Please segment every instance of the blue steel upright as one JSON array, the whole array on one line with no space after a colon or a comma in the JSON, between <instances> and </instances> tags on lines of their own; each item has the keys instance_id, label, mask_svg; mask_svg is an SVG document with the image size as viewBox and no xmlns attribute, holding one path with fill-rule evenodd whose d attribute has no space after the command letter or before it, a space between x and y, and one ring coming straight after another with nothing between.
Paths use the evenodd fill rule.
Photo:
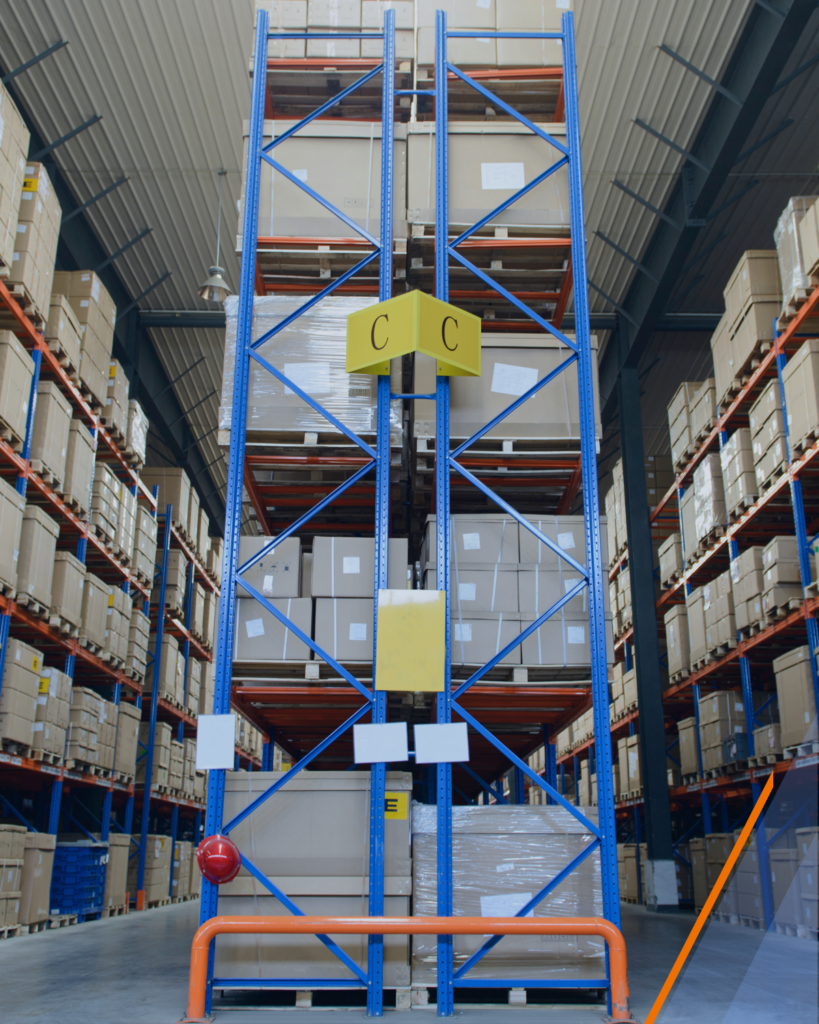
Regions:
<instances>
[{"instance_id":1,"label":"blue steel upright","mask_svg":"<svg viewBox=\"0 0 819 1024\"><path fill-rule=\"evenodd\" d=\"M209 776L205 835L228 834L359 720L370 714L374 723L387 721L387 694L367 687L314 642L245 579L244 573L365 475L375 469L376 487L373 652L375 661L378 591L388 586L390 375L378 376L375 449L362 440L262 356L260 347L378 257L380 301L391 297L392 283L395 66L394 11L385 11L383 33L269 33L267 11L257 11L244 209L243 240L225 525L225 544L216 657L214 714L229 713L237 585L295 634L363 697L363 705L232 820L224 822L225 771L212 771ZM239 565L239 551L250 358L252 358L357 445L370 457L365 465L245 563ZM260 170L262 160L317 201L374 247L352 268L335 279L261 337L253 340L253 314L258 225ZM271 155L275 148L378 74L383 74L380 241L294 175ZM384 61L290 128L263 146L263 125L268 39L383 38ZM304 979L298 987L349 987L366 989L368 1015L381 1016L383 1011L383 936L369 937L367 971L363 970L327 936L317 937L350 971L349 979ZM384 916L384 817L386 764L371 767L371 791L369 881L369 914ZM292 987L295 979L213 979L214 950L211 946L206 1010L211 1010L213 988ZM242 866L294 915L304 912L257 869L242 851ZM217 914L217 887L203 879L200 921L204 922ZM271 769L274 731L271 727L264 766Z\"/></svg>"},{"instance_id":2,"label":"blue steel upright","mask_svg":"<svg viewBox=\"0 0 819 1024\"><path fill-rule=\"evenodd\" d=\"M444 692L437 697L437 721L448 722L455 713L506 757L520 780L525 775L545 792L548 800L570 812L590 832L590 843L519 910L519 917L531 911L591 854L600 849L604 917L620 926L612 763L607 684L602 547L599 508L594 411L594 379L596 364L591 351L586 267L582 177L573 14L564 13L560 32L497 32L448 30L445 12L436 12L435 112L436 116L436 297L448 302L449 260L455 260L567 347L567 359L471 437L450 451L448 377L437 378L436 413L436 531L437 587L447 592L447 668ZM460 697L584 588L588 588L590 652L598 786L598 824L591 821L559 792L550 749L548 777L542 778L458 702ZM580 574L579 582L502 650L452 692L450 681L450 647L449 622L451 525L449 480L452 470L461 475ZM580 564L457 461L459 456L503 419L575 363L578 375L586 565ZM459 252L459 245L547 178L566 166L569 182L572 264L574 269L575 340L570 339ZM448 141L447 74L455 76L557 150L559 157L535 178L450 242L448 235ZM567 140L565 145L447 60L447 38L555 38L563 43L563 70ZM454 987L609 988L608 963L603 979L473 979L465 976L501 938L495 935L454 971L451 936L439 936L437 960L438 1016L452 1016ZM437 827L438 914L452 915L452 834L451 765L438 768Z\"/></svg>"}]
</instances>

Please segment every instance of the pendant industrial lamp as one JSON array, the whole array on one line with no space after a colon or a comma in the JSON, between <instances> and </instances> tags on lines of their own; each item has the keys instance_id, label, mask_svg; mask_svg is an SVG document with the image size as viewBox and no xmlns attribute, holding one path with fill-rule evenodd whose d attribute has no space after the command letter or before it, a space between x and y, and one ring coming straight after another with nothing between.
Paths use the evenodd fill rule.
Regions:
<instances>
[{"instance_id":1,"label":"pendant industrial lamp","mask_svg":"<svg viewBox=\"0 0 819 1024\"><path fill-rule=\"evenodd\" d=\"M219 264L221 221L222 178L227 172L221 169L218 173L219 177L217 235L217 241L215 265L209 268L209 277L200 287L198 294L202 298L209 301L223 303L227 296L233 293L224 278L224 270Z\"/></svg>"}]
</instances>

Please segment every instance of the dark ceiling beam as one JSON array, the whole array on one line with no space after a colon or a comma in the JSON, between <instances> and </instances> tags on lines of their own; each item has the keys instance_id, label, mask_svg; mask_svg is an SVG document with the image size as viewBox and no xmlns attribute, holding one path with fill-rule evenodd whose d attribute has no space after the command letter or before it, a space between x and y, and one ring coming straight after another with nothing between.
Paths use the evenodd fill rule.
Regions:
<instances>
[{"instance_id":1,"label":"dark ceiling beam","mask_svg":"<svg viewBox=\"0 0 819 1024\"><path fill-rule=\"evenodd\" d=\"M696 332L713 333L717 326L721 317L721 313L689 312L682 313L668 313L657 320L654 331L671 332ZM616 329L618 318L616 313L601 313L591 312L590 317L590 326L593 331L607 331ZM562 327L572 332L575 328L574 314L567 314L564 318Z\"/></svg>"},{"instance_id":2,"label":"dark ceiling beam","mask_svg":"<svg viewBox=\"0 0 819 1024\"><path fill-rule=\"evenodd\" d=\"M133 307L127 314L117 317L113 354L122 364L131 386L130 397L137 399L171 451L179 466L186 469L216 529L222 533L225 507L218 489L207 470L206 461L196 443L196 437L184 419L172 427L167 426L186 413L178 401L153 344L139 322L140 311ZM64 214L70 216L70 227L59 234L56 263L58 269L72 270L98 267L108 256L83 213L71 216L78 208L78 203L53 159L45 159L45 164ZM127 309L133 301L113 266L109 264L99 272L99 276L119 310ZM30 151L42 149L44 145L12 83L7 86L31 134Z\"/></svg>"},{"instance_id":3,"label":"dark ceiling beam","mask_svg":"<svg viewBox=\"0 0 819 1024\"><path fill-rule=\"evenodd\" d=\"M737 161L798 40L816 8L816 0L777 0L780 15L758 3L750 13L720 84L732 97L716 91L701 128L689 149L693 160L686 160L665 207L661 213L641 263L657 281L645 274L637 274L621 304L628 318L621 318L622 345L608 345L600 364L600 396L604 423L613 415L616 402L616 387L621 365L636 365L651 343L654 332L666 316L673 293L682 280L684 268L733 166Z\"/></svg>"},{"instance_id":4,"label":"dark ceiling beam","mask_svg":"<svg viewBox=\"0 0 819 1024\"><path fill-rule=\"evenodd\" d=\"M180 328L203 329L207 328L224 329L226 325L226 319L224 311L220 309L206 310L190 309L192 310L140 310L139 315L140 326L144 328Z\"/></svg>"}]
</instances>

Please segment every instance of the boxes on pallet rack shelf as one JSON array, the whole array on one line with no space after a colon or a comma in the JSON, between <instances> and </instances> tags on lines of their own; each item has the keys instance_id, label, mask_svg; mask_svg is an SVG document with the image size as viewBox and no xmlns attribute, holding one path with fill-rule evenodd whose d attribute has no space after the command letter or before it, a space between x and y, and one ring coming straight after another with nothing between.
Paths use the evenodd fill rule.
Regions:
<instances>
[{"instance_id":1,"label":"boxes on pallet rack shelf","mask_svg":"<svg viewBox=\"0 0 819 1024\"><path fill-rule=\"evenodd\" d=\"M157 548L157 521L146 508L137 503L135 515L135 534L132 572L150 587L153 583Z\"/></svg>"},{"instance_id":2,"label":"boxes on pallet rack shelf","mask_svg":"<svg viewBox=\"0 0 819 1024\"><path fill-rule=\"evenodd\" d=\"M214 713L215 673L215 667L212 662L204 662L200 689L199 714L201 715Z\"/></svg>"},{"instance_id":3,"label":"boxes on pallet rack shelf","mask_svg":"<svg viewBox=\"0 0 819 1024\"><path fill-rule=\"evenodd\" d=\"M256 850L252 860L260 872L275 883L308 914L367 915L370 781L368 771L332 772L319 771L299 774L282 788L283 800L266 801L231 833L239 848ZM215 969L221 977L248 977L260 954L268 963L275 957L273 976L308 979L316 976L340 978L347 972L333 954L314 941L291 936L233 936L217 947ZM391 771L386 774L386 791L397 798L401 811L384 822L385 915L396 916L408 914L412 889L409 808L412 786L411 774ZM237 877L220 890L220 913L257 914L282 914L285 908L243 867ZM225 813L232 818L281 776L281 772L231 772L226 775ZM409 948L407 936L385 936L384 951L384 983L387 988L410 985ZM366 943L362 946L355 936L342 936L338 944L360 967L366 965ZM313 825L318 821L335 837L330 850Z\"/></svg>"},{"instance_id":4,"label":"boxes on pallet rack shelf","mask_svg":"<svg viewBox=\"0 0 819 1024\"><path fill-rule=\"evenodd\" d=\"M139 681L145 680L150 642L150 618L135 604L131 609L127 637L127 644L125 660L125 668L131 677Z\"/></svg>"},{"instance_id":5,"label":"boxes on pallet rack shelf","mask_svg":"<svg viewBox=\"0 0 819 1024\"><path fill-rule=\"evenodd\" d=\"M171 738L173 730L169 724L157 721L155 731L151 783L151 787L161 786L166 788L170 785L168 780L171 754ZM146 768L146 758L140 758L137 762L136 783L145 786ZM149 723L142 722L139 729L139 742L147 747L149 739Z\"/></svg>"},{"instance_id":6,"label":"boxes on pallet rack shelf","mask_svg":"<svg viewBox=\"0 0 819 1024\"><path fill-rule=\"evenodd\" d=\"M312 658L311 649L291 630L252 598L239 598L236 603L236 626L234 642L234 661L244 662L306 661ZM316 602L316 616L315 639L323 647L319 632L329 644L328 650L347 651L345 640L348 632L353 633L351 618L355 618L352 607L366 603L366 599L353 601L338 599ZM310 636L313 618L313 604L309 599L291 598L268 598L271 604L291 621L306 635ZM370 634L370 647L368 656L355 658L348 654L339 655L342 660L372 660L372 631L366 629L366 621L372 622L372 597L369 602L370 619L363 618L364 632ZM361 655L360 645L354 649Z\"/></svg>"},{"instance_id":7,"label":"boxes on pallet rack shelf","mask_svg":"<svg viewBox=\"0 0 819 1024\"><path fill-rule=\"evenodd\" d=\"M119 480L116 530L114 540L114 550L116 555L126 566L130 566L133 560L136 535L137 498L128 485Z\"/></svg>"},{"instance_id":8,"label":"boxes on pallet rack shelf","mask_svg":"<svg viewBox=\"0 0 819 1024\"><path fill-rule=\"evenodd\" d=\"M295 536L282 541L271 553L264 556L242 574L244 579L267 598L300 597L301 540ZM239 565L243 564L258 553L272 540L268 536L255 537L245 536L240 538L239 555ZM363 569L359 568L361 579L371 579L373 573L374 541L338 537L339 542L348 545L363 545L365 552L369 544L370 562L368 569L366 561ZM331 572L338 572L340 579L343 570L335 555L335 539L325 538L315 538L314 545L323 540L327 542L326 556L335 559L327 569L328 577ZM346 570L351 572L352 560L345 561ZM240 587L239 596L245 596L245 592ZM358 564L360 568L361 559L359 551ZM362 596L345 594L339 596Z\"/></svg>"},{"instance_id":9,"label":"boxes on pallet rack shelf","mask_svg":"<svg viewBox=\"0 0 819 1024\"><path fill-rule=\"evenodd\" d=\"M691 430L695 443L709 432L716 423L717 413L715 386L713 378L708 378L700 384L690 407L690 418Z\"/></svg>"},{"instance_id":10,"label":"boxes on pallet rack shelf","mask_svg":"<svg viewBox=\"0 0 819 1024\"><path fill-rule=\"evenodd\" d=\"M53 574L57 539L60 532L60 526L38 506L27 505L23 513L18 564L17 591L18 604L29 606L36 614L46 617L51 605Z\"/></svg>"},{"instance_id":11,"label":"boxes on pallet rack shelf","mask_svg":"<svg viewBox=\"0 0 819 1024\"><path fill-rule=\"evenodd\" d=\"M0 88L0 115L4 127L0 143L0 263L7 274L13 261L19 210L27 163L26 159L29 147L29 133L20 114L5 87Z\"/></svg>"},{"instance_id":12,"label":"boxes on pallet rack shelf","mask_svg":"<svg viewBox=\"0 0 819 1024\"><path fill-rule=\"evenodd\" d=\"M52 292L46 321L43 332L45 341L51 351L55 353L59 363L71 377L75 377L79 369L81 355L80 324L68 300L64 295Z\"/></svg>"},{"instance_id":13,"label":"boxes on pallet rack shelf","mask_svg":"<svg viewBox=\"0 0 819 1024\"><path fill-rule=\"evenodd\" d=\"M206 569L209 575L215 580L221 581L221 567L223 543L221 538L212 538L210 548L207 554L206 565Z\"/></svg>"},{"instance_id":14,"label":"boxes on pallet rack shelf","mask_svg":"<svg viewBox=\"0 0 819 1024\"><path fill-rule=\"evenodd\" d=\"M37 706L32 743L35 750L41 752L40 756L42 760L63 760L67 735L72 685L71 677L53 667L42 667L40 671L38 689Z\"/></svg>"},{"instance_id":15,"label":"boxes on pallet rack shelf","mask_svg":"<svg viewBox=\"0 0 819 1024\"><path fill-rule=\"evenodd\" d=\"M781 312L784 317L794 314L808 293L813 290L802 244L800 226L816 200L816 195L791 197L779 218L774 233L774 238L782 293L784 297ZM778 308L773 314L774 319L781 313Z\"/></svg>"},{"instance_id":16,"label":"boxes on pallet rack shelf","mask_svg":"<svg viewBox=\"0 0 819 1024\"><path fill-rule=\"evenodd\" d=\"M363 598L372 596L375 560L374 540L369 538L331 537L315 536L313 540L313 573L311 583L312 597L317 598ZM390 537L388 554L389 560L388 589L404 589L406 582L405 568L408 561L408 540ZM288 587L283 590L283 583L276 583L276 596L299 596L299 580L291 577ZM295 573L299 572L300 560L298 551L294 549L292 557ZM287 576L286 571L278 580L283 580Z\"/></svg>"},{"instance_id":17,"label":"boxes on pallet rack shelf","mask_svg":"<svg viewBox=\"0 0 819 1024\"><path fill-rule=\"evenodd\" d=\"M195 779L196 747L197 743L196 739L190 738L186 738L183 742L183 756L182 791L187 794L193 795L195 790Z\"/></svg>"},{"instance_id":18,"label":"boxes on pallet rack shelf","mask_svg":"<svg viewBox=\"0 0 819 1024\"><path fill-rule=\"evenodd\" d=\"M794 536L776 536L766 545L762 553L763 579L762 606L764 612L772 618L779 618L781 608L787 610L791 601L802 601L803 594L797 542Z\"/></svg>"},{"instance_id":19,"label":"boxes on pallet rack shelf","mask_svg":"<svg viewBox=\"0 0 819 1024\"><path fill-rule=\"evenodd\" d=\"M197 547L199 524L199 495L195 488L191 487L190 492L187 524L186 533L189 543L196 555Z\"/></svg>"},{"instance_id":20,"label":"boxes on pallet rack shelf","mask_svg":"<svg viewBox=\"0 0 819 1024\"><path fill-rule=\"evenodd\" d=\"M107 395L101 421L118 442L126 442L128 426L128 404L129 382L120 362L113 358L109 363Z\"/></svg>"},{"instance_id":21,"label":"boxes on pallet rack shelf","mask_svg":"<svg viewBox=\"0 0 819 1024\"><path fill-rule=\"evenodd\" d=\"M105 634L104 652L110 657L104 660L110 660L115 664L120 665L125 663L127 656L128 638L132 609L131 598L119 587L113 586L108 588L108 597L107 618Z\"/></svg>"},{"instance_id":22,"label":"boxes on pallet rack shelf","mask_svg":"<svg viewBox=\"0 0 819 1024\"><path fill-rule=\"evenodd\" d=\"M172 739L170 743L170 755L168 771L168 785L170 789L176 792L181 791L182 787L184 756L184 749L183 744L176 740Z\"/></svg>"},{"instance_id":23,"label":"boxes on pallet rack shelf","mask_svg":"<svg viewBox=\"0 0 819 1024\"><path fill-rule=\"evenodd\" d=\"M668 674L672 681L676 681L675 677L684 678L690 673L691 665L690 643L687 610L686 605L682 604L673 606L664 616L664 621L668 660Z\"/></svg>"},{"instance_id":24,"label":"boxes on pallet rack shelf","mask_svg":"<svg viewBox=\"0 0 819 1024\"><path fill-rule=\"evenodd\" d=\"M168 559L166 579L165 602L166 608L170 609L173 614L183 616L185 612L189 562L185 553L180 550L170 550L168 554ZM151 596L152 607L158 605L160 597L160 589L157 585L153 590Z\"/></svg>"},{"instance_id":25,"label":"boxes on pallet rack shelf","mask_svg":"<svg viewBox=\"0 0 819 1024\"><path fill-rule=\"evenodd\" d=\"M783 750L819 739L816 716L816 706L811 667L811 652L808 646L802 646L788 652L773 660L773 669L775 673L780 723L780 739Z\"/></svg>"},{"instance_id":26,"label":"boxes on pallet rack shelf","mask_svg":"<svg viewBox=\"0 0 819 1024\"><path fill-rule=\"evenodd\" d=\"M474 377L452 377L450 384L450 438L468 438L507 408L513 401L555 370L566 358L566 346L548 334L492 333L481 336L481 375ZM580 443L580 419L577 377L571 374L558 376L484 435L492 439L572 441ZM413 437L432 439L435 435L435 401L420 400L413 403ZM431 357L417 353L414 362L413 391L420 394L435 393L436 363ZM595 381L595 427L597 438L601 436L599 399ZM596 359L597 337L592 335L591 344Z\"/></svg>"},{"instance_id":27,"label":"boxes on pallet rack shelf","mask_svg":"<svg viewBox=\"0 0 819 1024\"><path fill-rule=\"evenodd\" d=\"M721 450L720 455L726 506L729 515L740 515L757 500L759 490L756 480L752 436L749 428L738 428L727 440Z\"/></svg>"},{"instance_id":28,"label":"boxes on pallet rack shelf","mask_svg":"<svg viewBox=\"0 0 819 1024\"><path fill-rule=\"evenodd\" d=\"M685 570L683 556L681 534L673 533L661 544L658 550L659 567L661 584L668 586L681 577Z\"/></svg>"},{"instance_id":29,"label":"boxes on pallet rack shelf","mask_svg":"<svg viewBox=\"0 0 819 1024\"><path fill-rule=\"evenodd\" d=\"M732 691L716 691L699 699L699 732L703 766L704 771L716 769L725 763L724 741L746 732L746 721L744 705L741 695Z\"/></svg>"},{"instance_id":30,"label":"boxes on pallet rack shelf","mask_svg":"<svg viewBox=\"0 0 819 1024\"><path fill-rule=\"evenodd\" d=\"M113 472L103 463L97 462L92 487L90 524L96 535L100 537L108 547L113 547L116 534L119 509L120 482Z\"/></svg>"},{"instance_id":31,"label":"boxes on pallet rack shelf","mask_svg":"<svg viewBox=\"0 0 819 1024\"><path fill-rule=\"evenodd\" d=\"M104 702L96 692L88 688L73 686L71 693L69 716L68 741L66 751L66 757L68 761L78 762L83 765L97 766L100 759L99 753L101 728L104 722L103 707Z\"/></svg>"},{"instance_id":32,"label":"boxes on pallet rack shelf","mask_svg":"<svg viewBox=\"0 0 819 1024\"><path fill-rule=\"evenodd\" d=\"M78 631L82 622L82 602L86 568L84 564L68 551L56 551L54 558L51 599L49 624L63 632Z\"/></svg>"},{"instance_id":33,"label":"boxes on pallet rack shelf","mask_svg":"<svg viewBox=\"0 0 819 1024\"><path fill-rule=\"evenodd\" d=\"M215 593L208 588L204 589L203 611L202 638L204 646L209 650L213 648L218 615L219 599Z\"/></svg>"},{"instance_id":34,"label":"boxes on pallet rack shelf","mask_svg":"<svg viewBox=\"0 0 819 1024\"><path fill-rule=\"evenodd\" d=\"M702 547L707 547L711 538L723 528L726 522L724 489L719 454L705 455L694 471L694 534L695 542Z\"/></svg>"},{"instance_id":35,"label":"boxes on pallet rack shelf","mask_svg":"<svg viewBox=\"0 0 819 1024\"><path fill-rule=\"evenodd\" d=\"M197 717L199 706L201 688L202 662L190 655L187 660L187 672L185 684L185 710L193 717Z\"/></svg>"},{"instance_id":36,"label":"boxes on pallet rack shelf","mask_svg":"<svg viewBox=\"0 0 819 1024\"><path fill-rule=\"evenodd\" d=\"M26 505L25 496L19 494L13 486L3 479L0 479L0 590L7 594L16 592L20 541L24 512Z\"/></svg>"},{"instance_id":37,"label":"boxes on pallet rack shelf","mask_svg":"<svg viewBox=\"0 0 819 1024\"><path fill-rule=\"evenodd\" d=\"M174 525L181 529L183 536L187 534L188 513L190 506L190 482L185 470L177 467L147 467L141 471L141 479L150 490L154 486L158 486L157 514L164 516L166 507L169 503L173 507L172 518Z\"/></svg>"},{"instance_id":38,"label":"boxes on pallet rack shelf","mask_svg":"<svg viewBox=\"0 0 819 1024\"><path fill-rule=\"evenodd\" d=\"M24 297L25 308L44 321L48 316L58 239L62 217L62 212L44 163L27 163L21 194L13 256L9 274L9 282L15 290L20 289Z\"/></svg>"},{"instance_id":39,"label":"boxes on pallet rack shelf","mask_svg":"<svg viewBox=\"0 0 819 1024\"><path fill-rule=\"evenodd\" d=\"M11 443L16 451L21 451L25 435L34 365L31 355L11 331L3 330L0 333L0 436Z\"/></svg>"},{"instance_id":40,"label":"boxes on pallet rack shelf","mask_svg":"<svg viewBox=\"0 0 819 1024\"><path fill-rule=\"evenodd\" d=\"M104 408L108 390L108 378L116 314L116 306L98 276L89 269L70 272L57 271L54 275L53 292L66 296L80 324L81 336L81 358L79 372L80 380L90 394L95 405Z\"/></svg>"},{"instance_id":41,"label":"boxes on pallet rack shelf","mask_svg":"<svg viewBox=\"0 0 819 1024\"><path fill-rule=\"evenodd\" d=\"M782 374L787 412L789 434L792 447L798 452L810 446L819 437L819 343L815 338L805 342L788 361L783 369Z\"/></svg>"},{"instance_id":42,"label":"boxes on pallet rack shelf","mask_svg":"<svg viewBox=\"0 0 819 1024\"><path fill-rule=\"evenodd\" d=\"M24 747L34 748L37 737L35 727L39 689L39 672L42 665L42 653L12 636L7 642L2 685L0 692L0 746L7 747L9 743Z\"/></svg>"},{"instance_id":43,"label":"boxes on pallet rack shelf","mask_svg":"<svg viewBox=\"0 0 819 1024\"><path fill-rule=\"evenodd\" d=\"M67 505L81 516L87 515L91 507L91 496L95 467L95 456L96 442L86 425L80 419L73 419L70 425L67 449L65 475L63 486L64 499Z\"/></svg>"},{"instance_id":44,"label":"boxes on pallet rack shelf","mask_svg":"<svg viewBox=\"0 0 819 1024\"><path fill-rule=\"evenodd\" d=\"M135 460L137 467L143 467L146 459L147 438L150 421L137 400L128 400L128 413L126 443L125 453Z\"/></svg>"},{"instance_id":45,"label":"boxes on pallet rack shelf","mask_svg":"<svg viewBox=\"0 0 819 1024\"><path fill-rule=\"evenodd\" d=\"M697 750L697 726L696 719L692 716L677 722L678 736L678 746L677 750L680 763L680 771L683 776L699 775L699 762Z\"/></svg>"},{"instance_id":46,"label":"boxes on pallet rack shelf","mask_svg":"<svg viewBox=\"0 0 819 1024\"><path fill-rule=\"evenodd\" d=\"M172 898L179 899L187 899L190 894L191 862L193 846L191 842L177 840L174 845L174 851L172 873Z\"/></svg>"},{"instance_id":47,"label":"boxes on pallet rack shelf","mask_svg":"<svg viewBox=\"0 0 819 1024\"><path fill-rule=\"evenodd\" d=\"M51 834L39 832L27 832L25 836L25 850L20 881L21 892L18 923L26 925L33 925L47 920L50 912L50 892L57 837Z\"/></svg>"},{"instance_id":48,"label":"boxes on pallet rack shelf","mask_svg":"<svg viewBox=\"0 0 819 1024\"><path fill-rule=\"evenodd\" d=\"M166 634L163 637L161 651L159 655L160 669L158 694L160 698L170 702L173 706L181 708L184 702L184 657L180 654L178 641L173 637ZM149 639L149 652L156 657L156 634L152 633ZM146 689L151 688L146 681Z\"/></svg>"},{"instance_id":49,"label":"boxes on pallet rack shelf","mask_svg":"<svg viewBox=\"0 0 819 1024\"><path fill-rule=\"evenodd\" d=\"M62 493L64 482L69 431L71 423L71 406L56 383L41 380L38 384L30 454L32 466L55 491Z\"/></svg>"},{"instance_id":50,"label":"boxes on pallet rack shelf","mask_svg":"<svg viewBox=\"0 0 819 1024\"><path fill-rule=\"evenodd\" d=\"M703 382L684 382L679 387L668 407L668 417L670 433L671 459L674 469L678 468L684 464L694 445L695 433L692 427L691 417L692 409L696 402L697 394L704 386Z\"/></svg>"},{"instance_id":51,"label":"boxes on pallet rack shelf","mask_svg":"<svg viewBox=\"0 0 819 1024\"><path fill-rule=\"evenodd\" d=\"M116 743L114 757L114 771L131 778L135 777L141 715L141 709L132 704L122 701L119 705L117 722Z\"/></svg>"},{"instance_id":52,"label":"boxes on pallet rack shelf","mask_svg":"<svg viewBox=\"0 0 819 1024\"><path fill-rule=\"evenodd\" d=\"M95 653L105 648L105 631L107 623L108 594L109 590L108 585L92 573L86 571L83 586L82 609L82 618L80 630L80 642Z\"/></svg>"},{"instance_id":53,"label":"boxes on pallet rack shelf","mask_svg":"<svg viewBox=\"0 0 819 1024\"><path fill-rule=\"evenodd\" d=\"M100 716L98 729L97 756L97 766L110 771L114 770L115 749L119 711L117 705L113 702L102 699L100 703Z\"/></svg>"},{"instance_id":54,"label":"boxes on pallet rack shelf","mask_svg":"<svg viewBox=\"0 0 819 1024\"><path fill-rule=\"evenodd\" d=\"M144 880L144 899L146 907L166 902L169 898L171 875L171 840L169 836L149 834L147 840ZM138 870L138 858L134 857L129 861L127 884L127 889L132 898L137 894Z\"/></svg>"}]
</instances>

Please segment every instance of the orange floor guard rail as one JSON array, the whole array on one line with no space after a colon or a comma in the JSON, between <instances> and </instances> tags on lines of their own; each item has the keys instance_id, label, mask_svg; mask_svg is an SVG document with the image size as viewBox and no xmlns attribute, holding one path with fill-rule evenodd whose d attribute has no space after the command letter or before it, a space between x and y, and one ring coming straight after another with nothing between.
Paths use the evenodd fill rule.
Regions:
<instances>
[{"instance_id":1,"label":"orange floor guard rail","mask_svg":"<svg viewBox=\"0 0 819 1024\"><path fill-rule=\"evenodd\" d=\"M603 918L470 917L335 917L301 916L217 916L202 924L195 934L192 945L188 1005L186 1022L206 1021L205 1012L209 945L218 934L430 934L451 935L462 934L485 935L594 935L604 938L608 945L611 988L612 1021L632 1022L630 1013L625 940L617 927Z\"/></svg>"}]
</instances>

